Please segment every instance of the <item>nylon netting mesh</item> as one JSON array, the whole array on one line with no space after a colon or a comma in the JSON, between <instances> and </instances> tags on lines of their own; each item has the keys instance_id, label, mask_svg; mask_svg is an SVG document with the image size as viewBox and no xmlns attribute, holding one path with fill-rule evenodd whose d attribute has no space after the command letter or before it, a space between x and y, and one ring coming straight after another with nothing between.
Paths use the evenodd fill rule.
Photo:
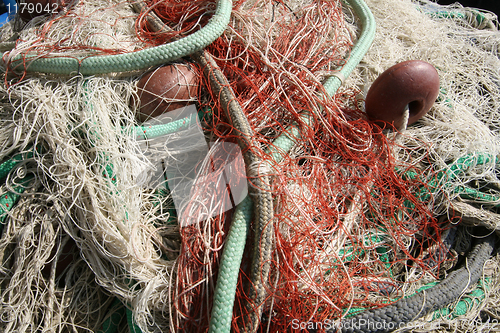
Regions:
<instances>
[{"instance_id":1,"label":"nylon netting mesh","mask_svg":"<svg viewBox=\"0 0 500 333\"><path fill-rule=\"evenodd\" d=\"M444 182L442 174L456 160L469 154L498 156L498 110L499 85L498 32L493 28L497 20L489 14L448 6L454 17L438 18L432 3L395 0L367 1L377 20L377 36L368 54L331 99L321 84L344 65L359 35L360 25L351 8L341 1L235 1L230 23L223 35L207 48L229 81L260 145L252 151L264 161L255 171L269 170L275 215L271 222L275 236L268 293L261 325L262 331L279 332L292 330L292 319L315 323L338 319L356 309L380 307L444 277L470 248L473 231L465 228L458 230L451 251L448 246L450 229L462 219L498 230L498 210L489 202L459 196L458 187L469 186L497 196L499 184L494 158L483 164L473 160L466 171ZM6 73L0 91L2 162L17 153L43 147L8 174L1 193L11 192L20 183L27 187L20 202L8 214L1 241L2 265L0 274L2 329L8 331L62 330L99 331L115 309L115 299L122 302L142 332L207 331L222 250L232 217L232 210L187 226L177 226L172 200L162 189L137 187L136 170L151 166L138 138L132 135L137 109L130 98L138 98L137 81L142 72L71 78L1 69ZM146 12L135 14L127 1L80 3L57 16L36 18L26 25L18 19L0 28L4 63L18 55L36 54L43 57L119 54L157 46L197 31L207 23L216 6L212 1L147 1L149 7L172 31L155 33L147 23ZM367 121L362 101L372 81L388 67L410 58L431 62L440 74L441 94L431 111L420 122L399 134ZM200 77L196 107L205 113L204 134L208 142L237 142L237 136L198 64L190 64ZM484 273L491 279L485 300L462 317L476 320L499 317L494 303L498 300L497 262L495 258ZM240 270L232 326L238 332L239 318L247 315L251 247L248 241ZM276 147L279 163L266 151L283 133L293 137L296 143L288 153ZM453 325L453 318L444 317L442 330L468 331ZM63 267L58 258L70 251L72 260ZM22 182L27 174L35 179L27 185ZM425 328L432 316L420 320ZM123 320L118 330L129 330ZM297 137L292 128L300 129Z\"/></svg>"},{"instance_id":2,"label":"nylon netting mesh","mask_svg":"<svg viewBox=\"0 0 500 333\"><path fill-rule=\"evenodd\" d=\"M321 78L341 67L352 42L344 21L340 3L324 2L293 8L282 3L235 3L235 18L230 27L234 34L221 38L207 49L214 55L236 94L262 147L268 146L290 126L299 126L302 135L291 154L283 154L284 161L273 167L273 194L276 206L274 224L277 241L272 264L272 289L267 316L271 318L270 331L280 331L290 325L290 318L305 318L317 322L342 316L341 308L378 306L388 298L372 295L376 284L399 285L397 276L405 273L408 259L425 271L436 273L442 258L428 268L420 257L427 246L439 243L440 229L431 212L434 198L423 200L413 194L426 184L418 180L404 180L396 171L397 166L402 169L410 166L396 162L390 149L395 143L387 140L380 130L364 120L355 99L356 90L343 90L331 102L322 98ZM202 322L207 322L211 311L205 305L213 292L212 277L216 271L218 257L224 238L213 234L213 230L223 232L218 221L209 223L210 234L196 232L198 241L194 241L192 230L180 231L185 235L184 250L180 254L181 266L190 268L178 271L180 293L179 306L186 318L180 321L180 329L191 330ZM200 97L214 112L213 132L219 139L234 140L234 132L217 103L217 96ZM154 7L157 14L172 24L190 16L197 20L197 8L176 13L176 6L163 4ZM244 289L248 271L242 277L236 302L235 317L245 312L242 306L247 300ZM315 126L308 127L300 116L301 112L313 112ZM197 275L199 286L193 290L192 271L206 271L206 275ZM273 165L272 159L261 151L254 152ZM201 242L209 240L212 248L198 247ZM186 28L178 27L180 34L192 25L186 21ZM204 82L205 91L210 91L210 83Z\"/></svg>"}]
</instances>

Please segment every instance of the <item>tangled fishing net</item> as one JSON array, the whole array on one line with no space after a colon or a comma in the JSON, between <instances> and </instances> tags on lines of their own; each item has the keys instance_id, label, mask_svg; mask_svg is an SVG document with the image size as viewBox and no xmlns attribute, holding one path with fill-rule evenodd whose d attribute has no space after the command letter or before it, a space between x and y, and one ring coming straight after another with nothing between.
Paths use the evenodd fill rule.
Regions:
<instances>
[{"instance_id":1,"label":"tangled fishing net","mask_svg":"<svg viewBox=\"0 0 500 333\"><path fill-rule=\"evenodd\" d=\"M500 37L497 18L491 13L454 6L443 7L425 0L366 0L377 21L377 35L368 53L331 99L322 83L342 69L359 37L360 23L352 9L342 1L234 1L230 23L221 37L207 47L231 85L256 137L252 152L262 161L249 176L270 175L274 207L271 269L260 329L271 332L299 331L294 321L317 323L338 320L359 310L380 307L441 280L462 262L478 234L477 225L491 232L499 230L500 178L497 159L500 153L500 58ZM0 28L0 47L4 53L0 91L0 148L2 180L0 259L0 325L2 332L127 332L208 331L222 252L234 212L217 202L206 202L202 188L192 194L187 203L195 223L184 223L164 182L144 187L140 170L159 170L150 157L164 148L147 143L137 119L138 81L145 71L88 76L30 73L11 66L16 57L92 56L127 53L151 48L193 33L206 25L215 9L213 1L148 1L146 9L136 14L128 1L80 1L53 16L39 16L27 23L18 17ZM400 132L380 127L367 120L363 100L370 85L384 70L399 62L413 59L425 60L435 66L440 76L440 96L428 114L419 122ZM480 282L463 293L462 301L415 321L413 331L452 331L489 330L500 317L497 306L499 299L499 260L495 255L487 262ZM200 77L196 106L204 119L193 127L201 131L207 143L236 143L238 136L201 68L187 57L183 58ZM252 242L247 241L239 272L231 326L238 333L248 313ZM170 29L154 31L146 19L153 11ZM192 165L199 174L216 168L220 160ZM289 151L275 144L284 135L294 140Z\"/></svg>"}]
</instances>

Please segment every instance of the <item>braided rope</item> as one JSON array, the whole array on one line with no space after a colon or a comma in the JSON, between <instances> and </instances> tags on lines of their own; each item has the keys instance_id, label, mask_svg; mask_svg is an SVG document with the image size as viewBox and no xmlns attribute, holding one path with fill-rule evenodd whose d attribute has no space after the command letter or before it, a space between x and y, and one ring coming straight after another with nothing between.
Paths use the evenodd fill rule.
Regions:
<instances>
[{"instance_id":1,"label":"braided rope","mask_svg":"<svg viewBox=\"0 0 500 333\"><path fill-rule=\"evenodd\" d=\"M366 332L379 333L390 332L398 328L402 325L413 321L454 301L459 298L466 289L478 281L482 273L482 267L493 251L496 238L494 234L480 240L470 253L464 266L448 275L444 280L435 286L407 298L403 298L392 304L382 308L365 311L355 316L342 320L342 332L347 333L368 333ZM336 328L328 332L337 332Z\"/></svg>"},{"instance_id":2,"label":"braided rope","mask_svg":"<svg viewBox=\"0 0 500 333\"><path fill-rule=\"evenodd\" d=\"M270 261L273 248L273 229L271 223L274 214L269 176L259 175L252 177L253 168L263 163L251 150L259 147L253 131L226 78L210 54L206 51L194 52L191 57L202 66L204 75L208 81L214 94L219 97L220 103L231 123L238 133L238 142L244 157L250 190L251 201L246 199L238 205L231 226L231 232L228 238L235 241L226 245L223 254L223 258L232 258L236 260L223 261L216 288L212 319L210 325L210 331L215 332L230 331L232 312L238 275L246 237L248 221L250 221L253 202L254 218L256 222L252 247L253 251L250 278L252 285L248 293L251 301L246 304L250 319L244 324L246 332L255 332L258 327L263 308L263 304L267 297L267 282L270 270ZM152 11L148 16L148 22L154 31L159 31L168 29ZM134 10L141 12L147 7L143 2L139 1L134 4ZM231 313L220 321L216 314ZM244 234L245 238L240 237Z\"/></svg>"},{"instance_id":3,"label":"braided rope","mask_svg":"<svg viewBox=\"0 0 500 333\"><path fill-rule=\"evenodd\" d=\"M222 73L218 66L207 51L199 53L195 54L193 58L202 65L204 74L209 79L211 87L215 95L219 96L222 107L230 119L231 123L239 133L239 145L242 150L249 179L249 190L254 206L254 234L252 248L252 259L250 277L251 285L248 293L251 301L246 304L250 316L249 320L244 324L246 332L255 332L259 325L264 303L267 297L267 285L270 269L270 261L274 243L273 228L271 224L274 212L269 177L265 175L259 174L253 177L251 168L260 166L262 161L251 151L259 145L255 140L255 136L251 127L227 80Z\"/></svg>"},{"instance_id":4,"label":"braided rope","mask_svg":"<svg viewBox=\"0 0 500 333\"><path fill-rule=\"evenodd\" d=\"M37 55L18 55L10 59L9 67L16 70L70 75L71 74L77 74L90 75L132 71L162 64L193 54L193 53L203 49L210 44L222 34L228 25L232 9L232 0L219 0L214 14L209 21L206 26L190 35L170 43L147 49L131 53L102 56L92 56L80 58L74 57L68 57L42 58Z\"/></svg>"}]
</instances>

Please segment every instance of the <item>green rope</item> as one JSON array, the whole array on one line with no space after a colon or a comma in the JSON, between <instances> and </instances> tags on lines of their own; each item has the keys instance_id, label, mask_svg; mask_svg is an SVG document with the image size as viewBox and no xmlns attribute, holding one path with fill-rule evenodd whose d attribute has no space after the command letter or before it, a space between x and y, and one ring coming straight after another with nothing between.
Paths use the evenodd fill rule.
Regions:
<instances>
[{"instance_id":1,"label":"green rope","mask_svg":"<svg viewBox=\"0 0 500 333\"><path fill-rule=\"evenodd\" d=\"M209 332L214 333L230 332L233 309L239 271L243 254L242 249L246 241L247 231L251 219L252 203L248 197L237 206L226 241L222 254L219 273L215 291L214 301L211 316ZM330 77L324 84L325 91L332 97L344 81L338 76L347 77L363 58L370 46L375 35L375 19L363 0L348 0L349 3L361 20L362 32L347 61L339 75ZM277 164L283 157L282 152L286 153L292 148L300 134L295 124L274 141L273 145L266 152L271 155ZM304 114L302 119L307 125L310 121L309 114Z\"/></svg>"},{"instance_id":2,"label":"green rope","mask_svg":"<svg viewBox=\"0 0 500 333\"><path fill-rule=\"evenodd\" d=\"M29 149L29 150L19 153L17 153L9 159L0 164L0 179L6 178L10 171L19 163L34 156L34 151L41 152L42 150L39 146L34 149L32 147L27 149Z\"/></svg>"},{"instance_id":3,"label":"green rope","mask_svg":"<svg viewBox=\"0 0 500 333\"><path fill-rule=\"evenodd\" d=\"M151 139L156 138L175 133L181 130L189 128L193 124L197 122L197 116L202 125L207 122L206 118L207 114L205 110L201 109L196 116L195 112L191 114L187 117L176 120L168 123L156 125L149 125L133 126L133 135L139 139Z\"/></svg>"},{"instance_id":4,"label":"green rope","mask_svg":"<svg viewBox=\"0 0 500 333\"><path fill-rule=\"evenodd\" d=\"M342 84L345 78L349 76L354 69L360 62L370 47L374 39L376 30L376 24L375 19L368 6L364 2L363 0L349 0L347 1L361 21L362 31L360 36L352 50L349 58L338 74L329 78L323 85L325 90L330 96L334 95Z\"/></svg>"},{"instance_id":5,"label":"green rope","mask_svg":"<svg viewBox=\"0 0 500 333\"><path fill-rule=\"evenodd\" d=\"M278 138L276 138L271 146L269 146L266 152L276 164L282 161L284 156L292 149L296 142L297 138L300 138L301 136L298 125L297 124L293 124L286 129ZM309 126L312 122L312 118L308 112L303 112L301 115L301 119L304 124Z\"/></svg>"},{"instance_id":6,"label":"green rope","mask_svg":"<svg viewBox=\"0 0 500 333\"><path fill-rule=\"evenodd\" d=\"M211 315L209 332L217 333L220 332L230 332L233 308L240 265L243 255L246 240L250 224L252 213L252 201L248 195L241 203L237 205L234 213L233 218L224 247L221 259L214 296L213 307Z\"/></svg>"},{"instance_id":7,"label":"green rope","mask_svg":"<svg viewBox=\"0 0 500 333\"><path fill-rule=\"evenodd\" d=\"M475 189L470 188L463 186L457 186L454 190L455 193L459 193L460 198L465 199L473 200L482 203L490 205L497 208L500 207L500 196L485 193Z\"/></svg>"},{"instance_id":8,"label":"green rope","mask_svg":"<svg viewBox=\"0 0 500 333\"><path fill-rule=\"evenodd\" d=\"M422 188L419 194L421 198L425 200L429 197L430 193L436 190L441 186L450 187L450 182L462 175L475 166L491 163L494 161L496 165L500 165L500 159L490 154L484 153L472 153L459 158L454 162L445 170L437 173L436 179L427 182L429 188ZM463 199L468 199L473 200L496 207L500 207L500 196L492 194L485 193L478 190L466 187L461 185L458 185L453 188L453 192L457 193ZM403 176L412 179L419 177L417 173L413 171L406 171Z\"/></svg>"},{"instance_id":9,"label":"green rope","mask_svg":"<svg viewBox=\"0 0 500 333\"><path fill-rule=\"evenodd\" d=\"M232 9L232 0L219 0L214 14L209 21L206 26L190 35L176 41L163 45L131 53L102 56L89 56L81 58L73 57L39 58L39 54L33 55L19 55L14 58L11 63L12 68L34 72L38 72L71 75L79 73L85 75L91 75L118 72L124 72L137 70L170 62L194 53L203 49L219 37L224 31L228 25Z\"/></svg>"},{"instance_id":10,"label":"green rope","mask_svg":"<svg viewBox=\"0 0 500 333\"><path fill-rule=\"evenodd\" d=\"M448 180L452 180L461 174L463 174L471 168L477 165L482 165L490 163L494 161L496 164L500 164L500 159L495 158L493 155L484 153L475 153L473 154L469 154L457 159L454 163L450 165L446 171L447 177L448 175Z\"/></svg>"}]
</instances>

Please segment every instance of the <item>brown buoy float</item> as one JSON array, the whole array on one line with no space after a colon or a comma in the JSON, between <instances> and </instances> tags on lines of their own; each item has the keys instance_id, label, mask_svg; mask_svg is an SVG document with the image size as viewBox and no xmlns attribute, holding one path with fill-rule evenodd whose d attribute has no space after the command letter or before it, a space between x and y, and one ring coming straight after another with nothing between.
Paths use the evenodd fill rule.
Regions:
<instances>
[{"instance_id":1,"label":"brown buoy float","mask_svg":"<svg viewBox=\"0 0 500 333\"><path fill-rule=\"evenodd\" d=\"M410 60L394 65L384 72L374 81L367 94L365 102L366 112L369 119L376 122L381 121L392 123L395 128L400 129L414 123L426 114L432 106L436 99L439 93L439 77L435 68L430 64L426 62L418 60ZM410 111L407 124L404 124L406 108Z\"/></svg>"},{"instance_id":2,"label":"brown buoy float","mask_svg":"<svg viewBox=\"0 0 500 333\"><path fill-rule=\"evenodd\" d=\"M142 76L137 85L138 89L138 96L139 98L137 119L142 122L170 111L192 104L196 101L197 97L199 81L198 75L192 66L185 64L170 64L158 68ZM135 99L131 99L131 103L136 103Z\"/></svg>"}]
</instances>

